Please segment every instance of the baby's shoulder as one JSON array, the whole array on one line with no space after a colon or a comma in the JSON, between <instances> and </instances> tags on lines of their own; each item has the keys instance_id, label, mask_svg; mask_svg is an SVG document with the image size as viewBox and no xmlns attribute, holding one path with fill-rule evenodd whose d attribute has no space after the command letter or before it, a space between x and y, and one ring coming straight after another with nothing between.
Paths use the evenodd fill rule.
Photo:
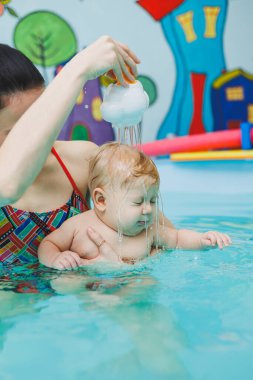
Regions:
<instances>
[{"instance_id":1,"label":"baby's shoulder","mask_svg":"<svg viewBox=\"0 0 253 380\"><path fill-rule=\"evenodd\" d=\"M89 210L84 212L83 212L74 216L73 216L65 221L62 225L62 229L67 229L71 228L76 230L79 229L83 229L92 222L93 216L93 210Z\"/></svg>"}]
</instances>

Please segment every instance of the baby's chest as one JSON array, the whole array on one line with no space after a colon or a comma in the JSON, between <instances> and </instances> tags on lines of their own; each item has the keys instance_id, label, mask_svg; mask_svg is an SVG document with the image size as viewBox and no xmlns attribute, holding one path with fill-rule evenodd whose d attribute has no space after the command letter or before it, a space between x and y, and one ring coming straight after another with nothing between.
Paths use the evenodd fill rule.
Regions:
<instances>
[{"instance_id":1,"label":"baby's chest","mask_svg":"<svg viewBox=\"0 0 253 380\"><path fill-rule=\"evenodd\" d=\"M95 243L90 240L87 234L87 232L81 229L74 237L71 245L70 249L75 252L82 258L87 259L91 259L95 258L98 254L99 253L98 248L95 244Z\"/></svg>"},{"instance_id":2,"label":"baby's chest","mask_svg":"<svg viewBox=\"0 0 253 380\"><path fill-rule=\"evenodd\" d=\"M115 250L116 250L123 261L136 261L141 260L148 256L150 254L153 243L153 238L149 233L146 237L146 234L142 234L139 236L133 237L123 236L120 240L119 237L115 243Z\"/></svg>"}]
</instances>

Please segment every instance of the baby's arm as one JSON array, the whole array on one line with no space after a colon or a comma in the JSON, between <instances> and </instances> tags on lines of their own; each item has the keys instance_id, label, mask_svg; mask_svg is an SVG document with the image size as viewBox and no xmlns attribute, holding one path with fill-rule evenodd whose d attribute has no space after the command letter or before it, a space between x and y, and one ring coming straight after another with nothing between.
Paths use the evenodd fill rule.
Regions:
<instances>
[{"instance_id":1,"label":"baby's arm","mask_svg":"<svg viewBox=\"0 0 253 380\"><path fill-rule=\"evenodd\" d=\"M38 252L39 261L46 266L61 270L64 269L73 269L80 266L87 265L91 265L98 262L107 261L121 262L121 260L117 254L98 232L89 227L86 232L84 231L79 232L79 238L81 234L81 242L79 239L79 244L73 244L74 237L77 240L77 225L75 217L74 217L64 222L61 227L56 230L43 239L39 247ZM84 256L83 248L85 246L86 253ZM80 252L78 246L82 247L82 252Z\"/></svg>"},{"instance_id":2,"label":"baby's arm","mask_svg":"<svg viewBox=\"0 0 253 380\"><path fill-rule=\"evenodd\" d=\"M231 245L231 240L229 236L225 234L215 231L211 231L204 233L200 233L195 231L183 229L179 230L169 228L165 227L160 227L159 234L159 244L167 248L172 249L178 248L182 249L193 250L199 250L207 248L214 248L217 246L221 249L225 246Z\"/></svg>"},{"instance_id":3,"label":"baby's arm","mask_svg":"<svg viewBox=\"0 0 253 380\"><path fill-rule=\"evenodd\" d=\"M159 211L159 219L158 217L160 227L164 226L166 227L175 229L175 227L171 221L164 215L162 211Z\"/></svg>"},{"instance_id":4,"label":"baby's arm","mask_svg":"<svg viewBox=\"0 0 253 380\"><path fill-rule=\"evenodd\" d=\"M227 234L221 233L217 231L210 231L203 233L198 232L189 230L178 230L178 241L177 248L197 250L199 249L212 248L216 248L217 246L221 249L226 246L230 245L232 242L230 238Z\"/></svg>"},{"instance_id":5,"label":"baby's arm","mask_svg":"<svg viewBox=\"0 0 253 380\"><path fill-rule=\"evenodd\" d=\"M40 262L46 266L51 267L57 269L62 269L75 268L81 265L82 261L80 257L77 253L70 250L71 246L74 236L75 231L74 228L75 223L69 223L70 221L66 221L57 229L44 238L41 243L38 250L38 257Z\"/></svg>"}]
</instances>

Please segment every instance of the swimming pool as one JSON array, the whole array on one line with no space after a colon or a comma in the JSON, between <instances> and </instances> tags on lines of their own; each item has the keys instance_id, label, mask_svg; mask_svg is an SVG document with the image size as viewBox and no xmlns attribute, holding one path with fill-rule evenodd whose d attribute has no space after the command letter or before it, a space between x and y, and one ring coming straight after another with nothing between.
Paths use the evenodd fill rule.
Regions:
<instances>
[{"instance_id":1,"label":"swimming pool","mask_svg":"<svg viewBox=\"0 0 253 380\"><path fill-rule=\"evenodd\" d=\"M178 227L194 228L201 231L215 229L221 230L232 235L234 245L223 251L195 252L174 251L154 257L138 265L116 272L105 269L99 271L82 269L61 273L35 265L31 267L1 268L0 380L60 379L81 380L119 379L123 380L204 379L210 380L252 379L253 367L253 216L253 162L168 163L166 159L157 162L161 177L161 189L164 211Z\"/></svg>"}]
</instances>

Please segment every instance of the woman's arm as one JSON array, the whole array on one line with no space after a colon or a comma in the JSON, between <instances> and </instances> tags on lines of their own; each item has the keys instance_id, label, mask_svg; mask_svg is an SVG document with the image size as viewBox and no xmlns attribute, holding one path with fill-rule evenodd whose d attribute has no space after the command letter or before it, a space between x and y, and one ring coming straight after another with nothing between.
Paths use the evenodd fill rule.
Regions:
<instances>
[{"instance_id":1,"label":"woman's arm","mask_svg":"<svg viewBox=\"0 0 253 380\"><path fill-rule=\"evenodd\" d=\"M97 77L112 69L121 83L125 84L122 72L131 80L133 80L133 76L126 67L130 66L132 72L136 75L136 64L140 62L133 52L126 46L113 40L112 38L106 36L99 39L91 45L76 55L60 72L49 85L42 94L22 116L15 125L5 140L0 149L0 165L1 169L0 184L0 206L17 201L32 183L41 170L59 133L77 98L86 81Z\"/></svg>"}]
</instances>

